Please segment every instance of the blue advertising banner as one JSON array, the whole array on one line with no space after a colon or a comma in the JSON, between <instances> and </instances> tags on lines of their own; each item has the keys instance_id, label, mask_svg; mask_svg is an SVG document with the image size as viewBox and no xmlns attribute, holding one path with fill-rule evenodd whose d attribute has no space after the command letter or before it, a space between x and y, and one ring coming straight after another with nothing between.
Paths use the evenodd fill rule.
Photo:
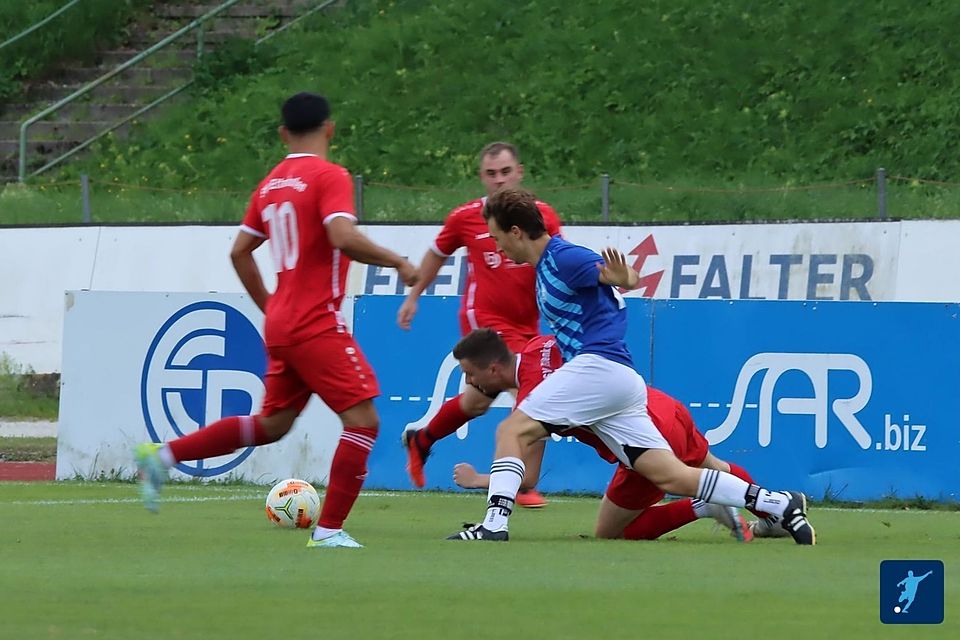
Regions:
<instances>
[{"instance_id":1,"label":"blue advertising banner","mask_svg":"<svg viewBox=\"0 0 960 640\"><path fill-rule=\"evenodd\" d=\"M450 351L460 337L457 315L460 303L460 297L422 297L410 331L401 330L394 320L403 296L362 296L356 298L354 310L354 333L379 378L382 394L376 401L381 420L381 434L371 455L366 488L408 489L413 487L404 469L406 455L400 444L400 432L408 426L423 427L439 409L444 400L458 395L464 384L463 375ZM495 428L512 407L513 396L502 394L490 411L434 446L426 467L427 489L456 489L452 476L453 466L460 462L470 462L482 473L487 473L492 459ZM615 468L599 458L592 449L569 438L548 443L541 471L540 489L544 491L602 492ZM648 309L642 305L631 312L631 346L638 368L650 366L650 319Z\"/></svg>"},{"instance_id":2,"label":"blue advertising banner","mask_svg":"<svg viewBox=\"0 0 960 640\"><path fill-rule=\"evenodd\" d=\"M960 455L960 393L960 305L913 303L669 300L627 299L630 322L628 340L637 370L652 384L686 403L717 456L742 464L762 485L803 490L814 498L867 499L888 496L960 499L960 479L953 470ZM423 297L411 331L400 330L394 321L402 296L365 296L355 299L355 333L380 380L382 395L378 400L382 433L370 460L369 488L411 488L398 435L408 425L424 427L446 398L456 397L463 385L463 375L449 351L460 337L457 319L459 297ZM470 462L482 473L490 466L496 424L506 416L513 399L505 393L488 413L435 446L426 469L428 488L453 489L452 468L457 462ZM565 439L548 443L540 487L544 491L602 492L614 469L587 447Z\"/></svg>"},{"instance_id":3,"label":"blue advertising banner","mask_svg":"<svg viewBox=\"0 0 960 640\"><path fill-rule=\"evenodd\" d=\"M954 304L752 301L657 301L655 308L653 383L686 402L715 454L743 465L762 485L799 489L818 499L827 496L854 500L896 496L956 500L960 495L960 480L955 470L960 448L958 421L960 373L960 307Z\"/></svg>"}]
</instances>

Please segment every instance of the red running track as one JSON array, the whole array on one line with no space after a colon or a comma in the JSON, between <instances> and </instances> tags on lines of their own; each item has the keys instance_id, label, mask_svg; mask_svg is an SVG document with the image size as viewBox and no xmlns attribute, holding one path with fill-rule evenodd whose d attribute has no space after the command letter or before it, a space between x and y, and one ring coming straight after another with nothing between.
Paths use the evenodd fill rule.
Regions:
<instances>
[{"instance_id":1,"label":"red running track","mask_svg":"<svg viewBox=\"0 0 960 640\"><path fill-rule=\"evenodd\" d=\"M56 463L28 462L0 462L0 481L51 481L55 479L55 475Z\"/></svg>"}]
</instances>

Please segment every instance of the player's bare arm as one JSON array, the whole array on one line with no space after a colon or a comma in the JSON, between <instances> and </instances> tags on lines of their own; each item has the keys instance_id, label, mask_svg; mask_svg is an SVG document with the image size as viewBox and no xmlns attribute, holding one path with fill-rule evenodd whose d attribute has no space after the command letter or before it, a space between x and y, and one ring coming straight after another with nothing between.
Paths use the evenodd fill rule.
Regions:
<instances>
[{"instance_id":1,"label":"player's bare arm","mask_svg":"<svg viewBox=\"0 0 960 640\"><path fill-rule=\"evenodd\" d=\"M397 320L398 325L405 330L409 330L413 319L418 309L418 299L423 292L436 278L446 259L438 255L433 250L428 250L422 259L419 269L419 281L411 289L398 311Z\"/></svg>"},{"instance_id":2,"label":"player's bare arm","mask_svg":"<svg viewBox=\"0 0 960 640\"><path fill-rule=\"evenodd\" d=\"M266 239L241 230L236 238L230 253L231 260L235 270L243 286L259 309L264 312L270 295L263 282L261 274L253 256L253 251L261 245Z\"/></svg>"},{"instance_id":3,"label":"player's bare arm","mask_svg":"<svg viewBox=\"0 0 960 640\"><path fill-rule=\"evenodd\" d=\"M631 267L627 263L625 255L615 248L609 247L600 252L605 261L603 265L598 264L599 278L599 283L630 289L636 288L639 283L639 274Z\"/></svg>"},{"instance_id":4,"label":"player's bare arm","mask_svg":"<svg viewBox=\"0 0 960 640\"><path fill-rule=\"evenodd\" d=\"M373 242L356 228L355 223L350 219L342 216L331 219L326 225L327 235L332 245L342 251L352 259L366 264L396 268L401 281L408 286L412 286L416 284L419 278L418 270L413 264L398 254Z\"/></svg>"},{"instance_id":5,"label":"player's bare arm","mask_svg":"<svg viewBox=\"0 0 960 640\"><path fill-rule=\"evenodd\" d=\"M541 439L526 447L522 456L525 466L524 476L521 485L521 489L533 488L539 483L541 466L546 440ZM454 466L453 475L453 482L464 489L489 489L490 474L486 473L478 473L474 466L468 463L458 463Z\"/></svg>"}]
</instances>

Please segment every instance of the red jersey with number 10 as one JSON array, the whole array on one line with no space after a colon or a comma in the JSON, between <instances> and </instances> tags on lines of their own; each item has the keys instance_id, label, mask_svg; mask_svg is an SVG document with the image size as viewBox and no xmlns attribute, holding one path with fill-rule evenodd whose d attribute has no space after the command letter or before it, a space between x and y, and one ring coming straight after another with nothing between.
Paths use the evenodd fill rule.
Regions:
<instances>
[{"instance_id":1,"label":"red jersey with number 10","mask_svg":"<svg viewBox=\"0 0 960 640\"><path fill-rule=\"evenodd\" d=\"M531 265L515 263L498 250L496 242L490 235L482 213L485 199L481 198L457 207L448 216L432 247L433 252L442 257L449 257L461 246L467 249L468 274L465 292L462 298L460 317L464 330L488 327L500 330L506 329L531 338L539 334L539 314L536 303L535 282L535 269ZM560 233L560 220L551 206L538 200L537 206L541 213L548 233L552 236Z\"/></svg>"},{"instance_id":2,"label":"red jersey with number 10","mask_svg":"<svg viewBox=\"0 0 960 640\"><path fill-rule=\"evenodd\" d=\"M330 243L325 225L338 216L355 221L353 185L349 173L342 167L311 154L290 154L271 171L253 193L241 227L242 231L268 239L277 275L277 286L266 307L265 340L268 346L291 345L330 330L347 331L339 309L344 295L350 259Z\"/></svg>"}]
</instances>

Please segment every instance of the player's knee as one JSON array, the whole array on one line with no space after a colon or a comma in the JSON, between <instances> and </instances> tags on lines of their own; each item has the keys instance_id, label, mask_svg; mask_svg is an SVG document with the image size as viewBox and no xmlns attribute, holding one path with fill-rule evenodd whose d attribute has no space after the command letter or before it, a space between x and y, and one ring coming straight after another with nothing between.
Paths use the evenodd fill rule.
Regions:
<instances>
[{"instance_id":1,"label":"player's knee","mask_svg":"<svg viewBox=\"0 0 960 640\"><path fill-rule=\"evenodd\" d=\"M257 416L257 419L270 442L274 442L280 439L290 431L297 415L284 411L268 416Z\"/></svg>"},{"instance_id":2,"label":"player's knee","mask_svg":"<svg viewBox=\"0 0 960 640\"><path fill-rule=\"evenodd\" d=\"M494 400L472 388L460 396L460 409L469 417L474 418L485 414Z\"/></svg>"},{"instance_id":3,"label":"player's knee","mask_svg":"<svg viewBox=\"0 0 960 640\"><path fill-rule=\"evenodd\" d=\"M340 413L339 416L344 427L361 427L369 429L378 430L380 425L380 419L372 400L367 400L359 404L355 405Z\"/></svg>"}]
</instances>

